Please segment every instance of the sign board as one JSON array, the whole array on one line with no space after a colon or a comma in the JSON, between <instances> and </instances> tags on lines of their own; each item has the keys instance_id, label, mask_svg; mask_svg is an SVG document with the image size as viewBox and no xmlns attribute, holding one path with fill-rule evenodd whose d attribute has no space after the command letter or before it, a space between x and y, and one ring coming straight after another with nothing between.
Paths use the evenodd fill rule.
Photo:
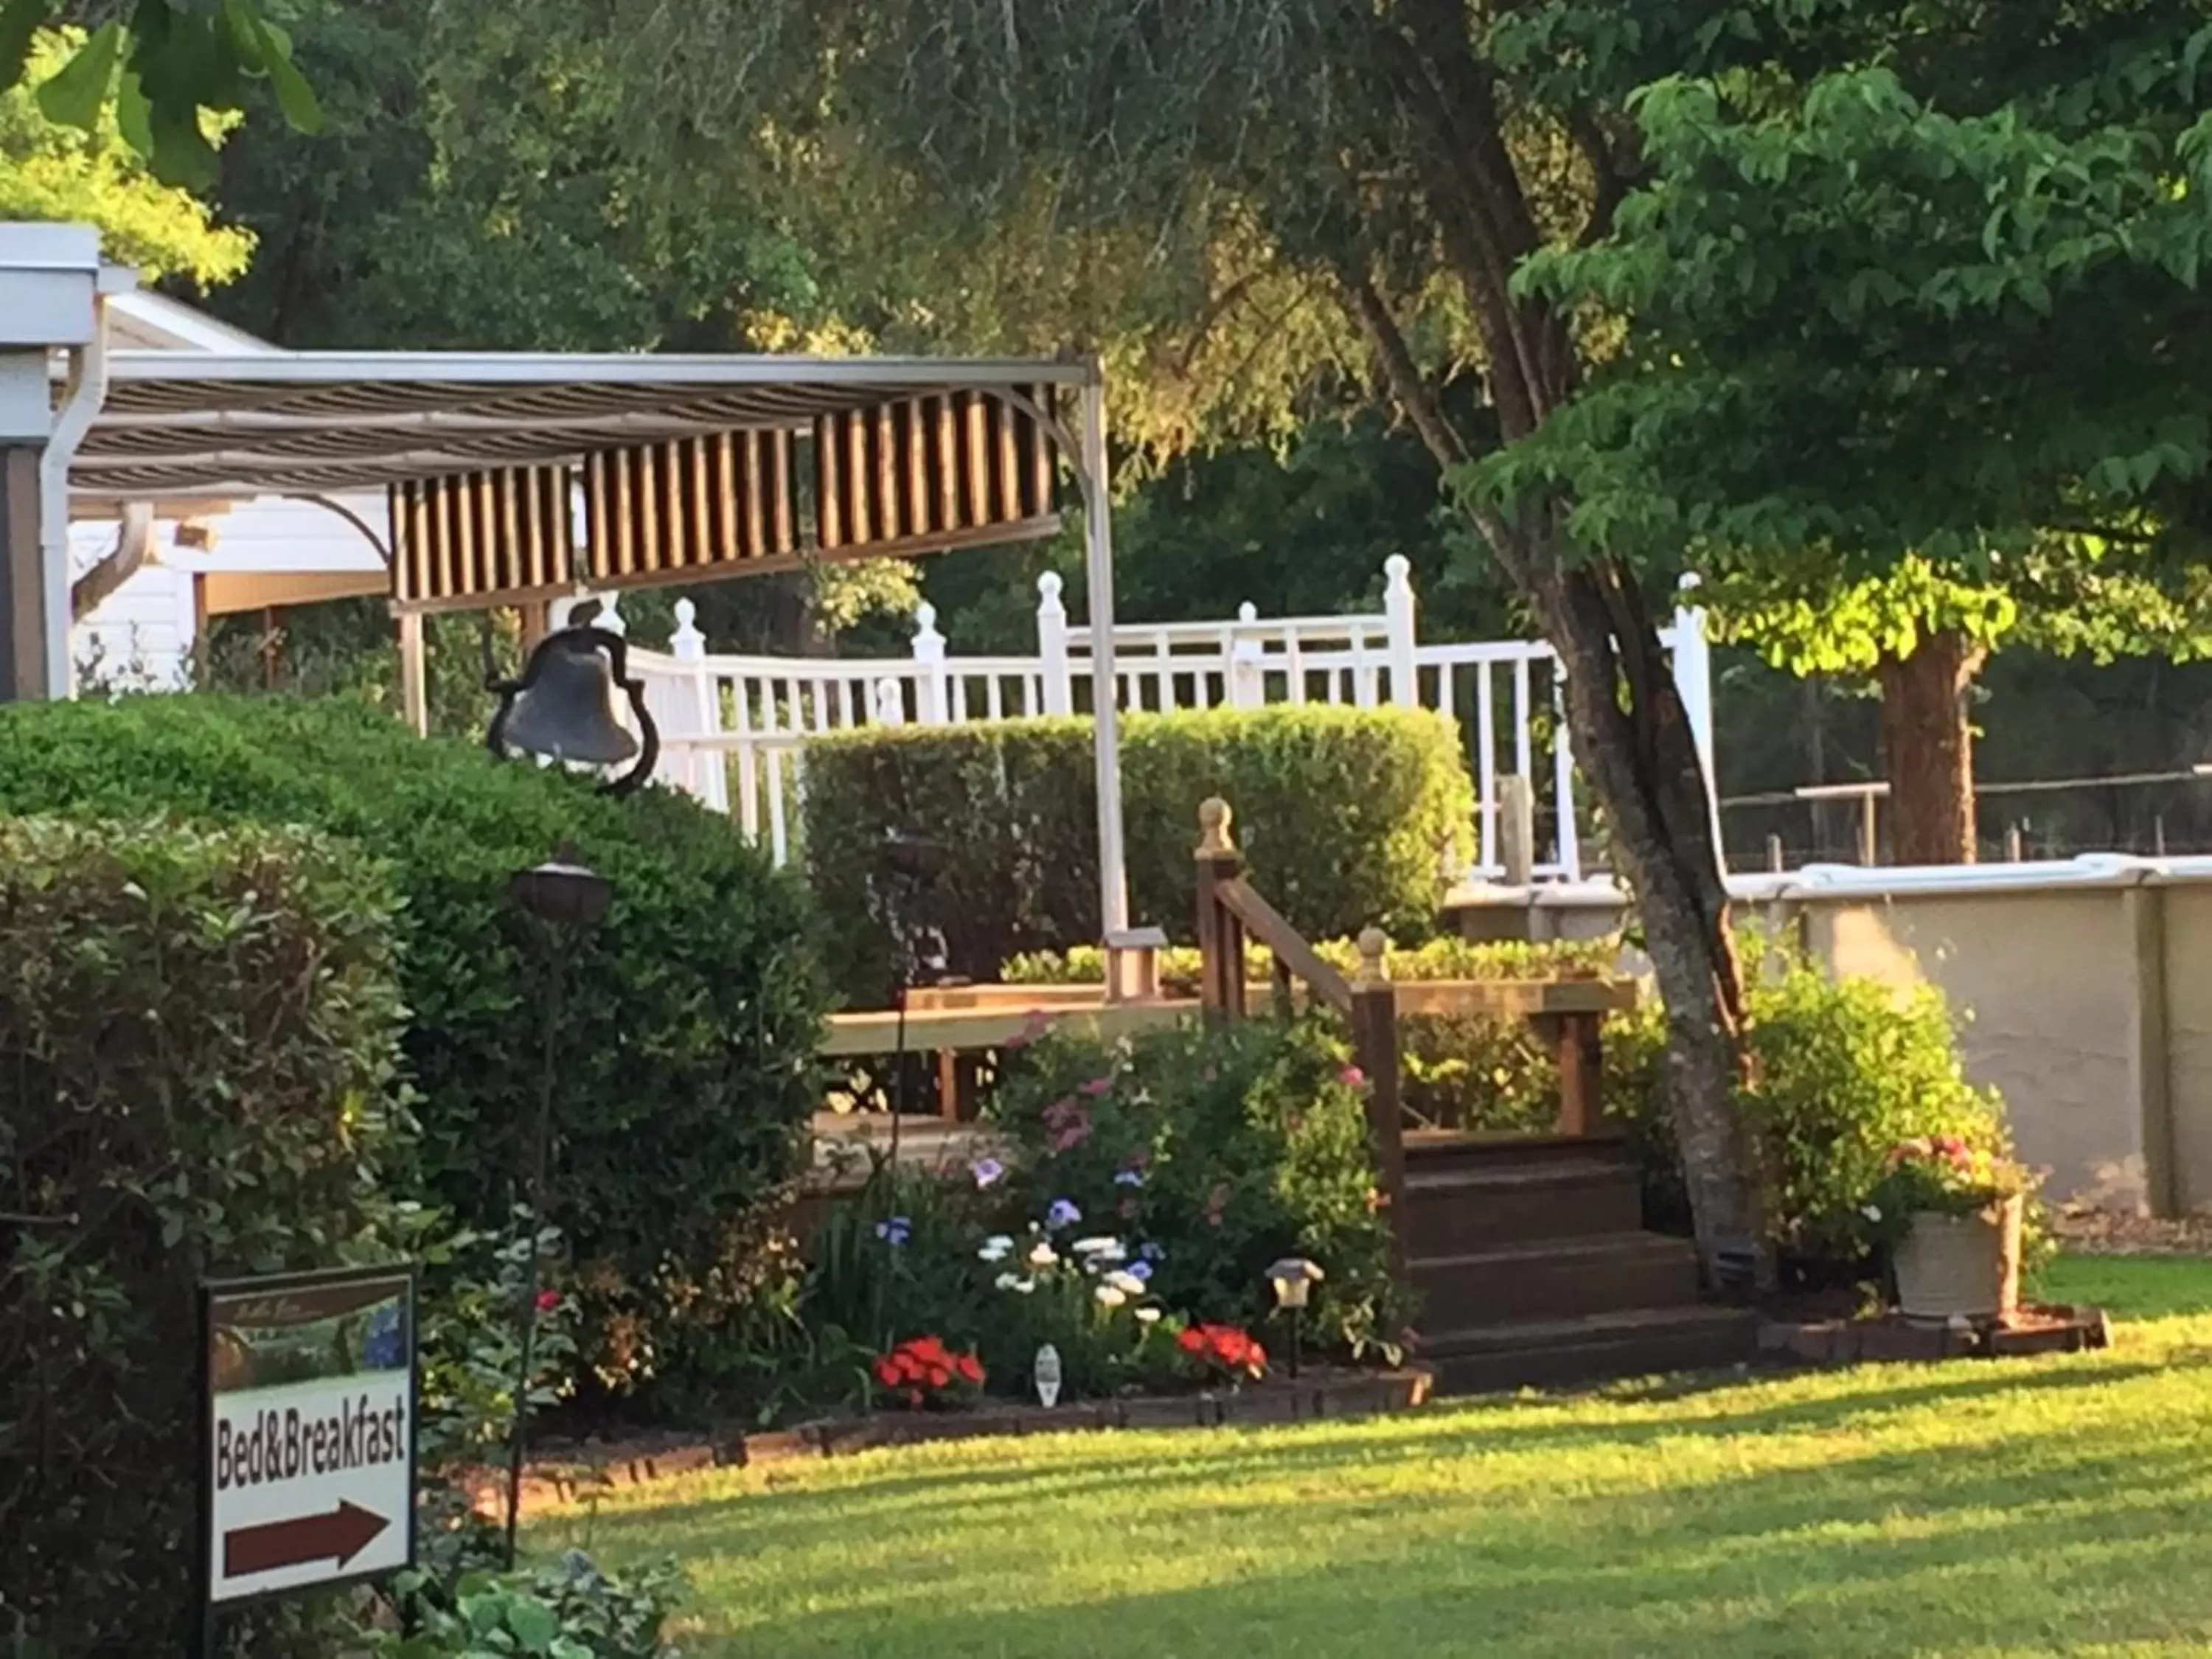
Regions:
<instances>
[{"instance_id":1,"label":"sign board","mask_svg":"<svg viewBox=\"0 0 2212 1659\"><path fill-rule=\"evenodd\" d=\"M270 1595L365 1579L410 1565L414 1555L416 1391L415 1279L411 1267L384 1267L207 1283L201 1292L205 1441L201 1468L204 1583L210 1609Z\"/></svg>"}]
</instances>

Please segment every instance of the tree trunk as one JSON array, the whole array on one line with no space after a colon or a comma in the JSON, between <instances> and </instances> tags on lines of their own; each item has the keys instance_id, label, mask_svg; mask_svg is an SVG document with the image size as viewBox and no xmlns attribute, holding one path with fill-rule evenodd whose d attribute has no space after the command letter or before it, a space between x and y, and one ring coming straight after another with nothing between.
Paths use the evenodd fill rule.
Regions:
<instances>
[{"instance_id":1,"label":"tree trunk","mask_svg":"<svg viewBox=\"0 0 2212 1659\"><path fill-rule=\"evenodd\" d=\"M1724 1283L1745 1274L1762 1285L1771 1279L1759 1159L1735 1107L1746 1068L1741 1044L1742 994L1721 855L1704 766L1657 633L1623 573L1584 566L1559 583L1559 604L1543 606L1545 628L1567 669L1567 708L1578 762L1609 823L1619 870L1632 893L1667 1022L1667 1095L1701 1255L1710 1280Z\"/></svg>"},{"instance_id":2,"label":"tree trunk","mask_svg":"<svg viewBox=\"0 0 2212 1659\"><path fill-rule=\"evenodd\" d=\"M1985 655L1957 631L1946 629L1926 635L1903 659L1885 656L1876 666L1881 696L1881 743L1889 787L1888 804L1893 859L1900 865L1973 863L1977 843L1971 732L1965 696Z\"/></svg>"},{"instance_id":3,"label":"tree trunk","mask_svg":"<svg viewBox=\"0 0 2212 1659\"><path fill-rule=\"evenodd\" d=\"M1723 866L1703 766L1656 626L1632 571L1570 544L1560 501L1520 502L1512 520L1465 497L1467 514L1534 609L1566 673L1566 712L1576 757L1608 823L1620 870L1632 890L1668 1024L1668 1090L1699 1246L1710 1278L1726 1283L1745 1270L1761 1284L1771 1276L1756 1149L1741 1130L1735 1103L1744 1073L1741 985L1729 926ZM1543 238L1511 149L1495 70L1479 52L1464 0L1395 0L1373 44L1383 94L1397 101L1415 136L1411 155L1446 259L1466 295L1483 348L1486 392L1504 442L1526 438L1573 396L1582 374L1568 320L1540 300L1514 293L1511 277ZM1443 467L1449 489L1473 453L1426 383L1369 270L1356 267L1342 274L1351 308L1401 409Z\"/></svg>"}]
</instances>

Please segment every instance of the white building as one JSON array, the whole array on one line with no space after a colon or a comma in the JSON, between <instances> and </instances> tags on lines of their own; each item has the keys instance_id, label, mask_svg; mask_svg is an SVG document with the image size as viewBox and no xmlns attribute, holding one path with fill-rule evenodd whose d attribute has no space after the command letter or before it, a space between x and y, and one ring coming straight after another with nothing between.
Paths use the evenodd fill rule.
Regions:
<instances>
[{"instance_id":1,"label":"white building","mask_svg":"<svg viewBox=\"0 0 2212 1659\"><path fill-rule=\"evenodd\" d=\"M178 689L188 682L195 642L210 617L389 592L385 550L386 504L380 491L318 501L266 496L229 509L200 504L172 516L157 506L149 543L140 566L75 624L70 646L82 689ZM279 349L179 302L144 290L112 295L107 305L111 343L117 349L234 354ZM125 527L112 515L78 519L70 524L71 579L81 580L118 548Z\"/></svg>"}]
</instances>

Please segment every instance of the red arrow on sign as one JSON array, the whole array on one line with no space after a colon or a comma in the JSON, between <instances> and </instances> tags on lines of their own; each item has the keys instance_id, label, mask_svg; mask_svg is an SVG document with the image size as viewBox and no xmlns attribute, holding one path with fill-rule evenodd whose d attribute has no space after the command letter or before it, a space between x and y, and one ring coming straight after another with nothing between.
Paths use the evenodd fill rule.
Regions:
<instances>
[{"instance_id":1,"label":"red arrow on sign","mask_svg":"<svg viewBox=\"0 0 2212 1659\"><path fill-rule=\"evenodd\" d=\"M311 1563L331 1561L342 1568L392 1524L387 1518L343 1500L331 1511L227 1531L224 1539L224 1577L240 1578Z\"/></svg>"}]
</instances>

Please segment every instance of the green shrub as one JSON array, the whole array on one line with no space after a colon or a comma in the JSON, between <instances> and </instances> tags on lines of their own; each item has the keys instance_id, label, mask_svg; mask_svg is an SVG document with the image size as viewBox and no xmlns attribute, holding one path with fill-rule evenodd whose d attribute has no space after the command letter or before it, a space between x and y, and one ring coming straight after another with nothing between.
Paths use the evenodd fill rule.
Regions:
<instances>
[{"instance_id":1,"label":"green shrub","mask_svg":"<svg viewBox=\"0 0 2212 1659\"><path fill-rule=\"evenodd\" d=\"M1556 1059L1526 1020L1471 1015L1423 1014L1401 1017L1401 1100L1409 1118L1420 1124L1492 1133L1533 1132L1549 1128L1557 1120L1559 1081ZM1445 936L1389 953L1389 972L1400 980L1588 979L1612 972L1619 946L1609 939L1534 944L1522 941L1474 942ZM1103 952L1097 945L1077 945L1063 952L1032 952L1006 963L1000 976L1005 982L1042 985L1103 984ZM1200 964L1196 947L1171 947L1161 953L1162 988L1170 995L1196 996ZM1353 939L1316 941L1316 954L1346 972L1357 968L1359 955ZM1247 983L1265 983L1269 973L1268 955L1261 946L1247 943Z\"/></svg>"},{"instance_id":2,"label":"green shrub","mask_svg":"<svg viewBox=\"0 0 2212 1659\"><path fill-rule=\"evenodd\" d=\"M1227 799L1260 889L1308 936L1352 935L1373 924L1413 940L1432 930L1443 868L1462 866L1470 849L1473 793L1453 723L1423 711L1314 706L1130 716L1123 726L1123 803L1132 915L1187 941L1193 934L1196 808L1209 795ZM982 979L1014 955L1098 941L1096 795L1090 722L1063 719L869 731L821 739L808 749L803 841L826 922L832 977L857 1005L887 1004L895 981L891 951L872 878L883 836L894 830L941 841L948 858L933 888L933 919L945 931L953 972Z\"/></svg>"},{"instance_id":3,"label":"green shrub","mask_svg":"<svg viewBox=\"0 0 2212 1659\"><path fill-rule=\"evenodd\" d=\"M488 1659L501 1655L540 1656L544 1659L675 1659L677 1650L663 1642L663 1629L684 1593L684 1576L672 1563L659 1563L616 1578L602 1572L583 1553L572 1550L549 1565L507 1575L478 1571L464 1573L449 1583L425 1572L400 1574L396 1587L408 1634L380 1631L367 1639L371 1659Z\"/></svg>"},{"instance_id":4,"label":"green shrub","mask_svg":"<svg viewBox=\"0 0 2212 1659\"><path fill-rule=\"evenodd\" d=\"M403 1153L407 1127L397 1085L403 1016L384 879L352 850L314 835L249 826L222 830L0 818L0 1638L27 1636L56 1654L174 1654L192 1606L198 1328L196 1285L200 1278L392 1259L409 1220L385 1194L386 1167ZM330 1650L313 1633L330 1609L308 1602L254 1616L253 1653L319 1655Z\"/></svg>"},{"instance_id":5,"label":"green shrub","mask_svg":"<svg viewBox=\"0 0 2212 1659\"><path fill-rule=\"evenodd\" d=\"M356 841L388 864L404 903L398 920L403 989L413 1018L405 1044L422 1121L421 1173L427 1194L463 1221L495 1232L507 1226L521 1133L533 1119L544 1062L549 955L538 930L507 902L507 878L569 840L616 887L605 923L566 942L568 992L550 1039L556 1077L556 1218L580 1258L586 1351L616 1384L653 1372L677 1308L711 1292L731 1218L787 1176L813 1097L812 1054L824 1005L800 890L737 842L728 822L667 791L612 801L564 772L497 763L476 745L416 738L398 723L346 700L250 699L199 695L0 708L0 809L90 814L165 810L198 820L306 823Z\"/></svg>"},{"instance_id":6,"label":"green shrub","mask_svg":"<svg viewBox=\"0 0 2212 1659\"><path fill-rule=\"evenodd\" d=\"M1025 1054L990 1108L1012 1143L1006 1187L1017 1224L1066 1202L1080 1213L1072 1230L1115 1236L1151 1269L1150 1294L1171 1315L1253 1325L1273 1310L1262 1271L1286 1254L1309 1255L1327 1271L1309 1322L1316 1340L1358 1354L1395 1344L1406 1309L1389 1271L1389 1230L1377 1210L1363 1085L1338 1036L1317 1021L1255 1021L1214 1032L1188 1025L1152 1031L1119 1044L1049 1034Z\"/></svg>"},{"instance_id":7,"label":"green shrub","mask_svg":"<svg viewBox=\"0 0 2212 1659\"><path fill-rule=\"evenodd\" d=\"M2006 1154L2010 1142L1998 1098L1965 1079L1950 1012L1940 992L1929 986L1903 992L1861 976L1834 979L1800 957L1747 988L1747 1040L1755 1079L1739 1097L1739 1108L1759 1137L1771 1186L1769 1231L1778 1250L1808 1262L1850 1264L1868 1261L1882 1239L1880 1221L1866 1213L1893 1146L1920 1136L1958 1135L1977 1150ZM1662 1083L1665 1031L1656 1003L1607 1024L1607 1109L1627 1127L1646 1174L1648 1210L1655 1220L1684 1223L1686 1212Z\"/></svg>"}]
</instances>

